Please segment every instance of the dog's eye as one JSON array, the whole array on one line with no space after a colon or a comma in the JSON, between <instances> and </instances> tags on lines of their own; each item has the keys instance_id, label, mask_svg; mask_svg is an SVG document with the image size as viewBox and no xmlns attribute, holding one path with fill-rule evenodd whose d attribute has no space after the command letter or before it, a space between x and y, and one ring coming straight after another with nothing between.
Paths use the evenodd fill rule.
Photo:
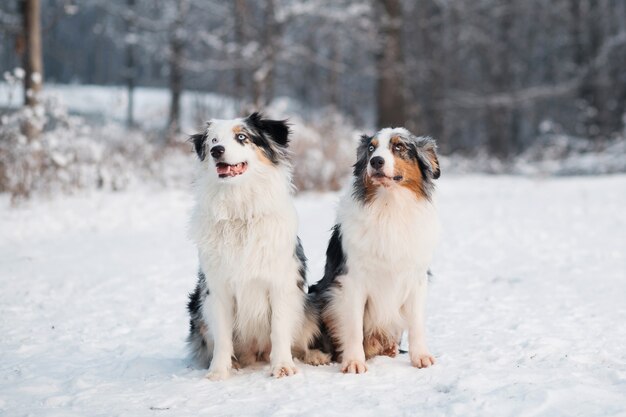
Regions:
<instances>
[{"instance_id":1,"label":"dog's eye","mask_svg":"<svg viewBox=\"0 0 626 417\"><path fill-rule=\"evenodd\" d=\"M248 137L244 134L240 134L242 133L236 135L236 139L241 142L245 141L247 138Z\"/></svg>"},{"instance_id":2,"label":"dog's eye","mask_svg":"<svg viewBox=\"0 0 626 417\"><path fill-rule=\"evenodd\" d=\"M368 149L370 153L374 152L375 148L373 145L370 145Z\"/></svg>"},{"instance_id":3,"label":"dog's eye","mask_svg":"<svg viewBox=\"0 0 626 417\"><path fill-rule=\"evenodd\" d=\"M400 144L396 144L394 147L394 150L397 152L399 152L403 150L404 149L404 145Z\"/></svg>"}]
</instances>

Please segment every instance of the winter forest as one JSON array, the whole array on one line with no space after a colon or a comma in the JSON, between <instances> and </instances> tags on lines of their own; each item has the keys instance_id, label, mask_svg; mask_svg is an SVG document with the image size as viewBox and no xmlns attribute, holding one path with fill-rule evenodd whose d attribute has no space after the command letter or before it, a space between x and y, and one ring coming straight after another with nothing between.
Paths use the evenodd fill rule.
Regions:
<instances>
[{"instance_id":1,"label":"winter forest","mask_svg":"<svg viewBox=\"0 0 626 417\"><path fill-rule=\"evenodd\" d=\"M588 167L574 161L582 153L624 154L626 99L626 3L620 0L497 1L309 0L197 0L29 1L7 0L0 8L0 62L5 76L0 88L0 189L21 196L50 187L123 187L136 175L154 175L154 167L136 165L159 164L166 147L179 146L209 118L231 117L259 109L277 117L288 117L295 126L297 163L296 178L300 189L337 189L352 155L354 136L385 126L405 126L417 134L435 137L443 154L454 157L453 169L491 172L569 174L623 171L624 163L610 158L601 166ZM98 154L114 154L115 165L99 159ZM42 172L43 178L33 179L33 171ZM162 182L173 180L161 172ZM130 154L149 151L139 158ZM73 168L62 162L73 160Z\"/></svg>"},{"instance_id":2,"label":"winter forest","mask_svg":"<svg viewBox=\"0 0 626 417\"><path fill-rule=\"evenodd\" d=\"M626 0L1 0L0 5L0 416L304 416L553 417L626 415L626 19ZM411 366L410 354L372 357L365 374L343 375L338 363L314 367L296 359L297 375L273 380L268 363L232 371L228 380L215 382L190 362L185 341L189 332L188 297L198 280L198 248L189 237L199 161L189 137L205 129L207 120L243 117L256 110L274 119L288 119L298 231L307 260L306 284L313 285L325 275L326 253L340 198L351 177L359 137L393 125L437 140L441 176L427 188L442 229L430 270L424 316L428 346L437 363L423 370ZM385 204L379 224L397 216ZM409 261L418 249L402 241ZM392 272L375 278L394 280Z\"/></svg>"}]
</instances>

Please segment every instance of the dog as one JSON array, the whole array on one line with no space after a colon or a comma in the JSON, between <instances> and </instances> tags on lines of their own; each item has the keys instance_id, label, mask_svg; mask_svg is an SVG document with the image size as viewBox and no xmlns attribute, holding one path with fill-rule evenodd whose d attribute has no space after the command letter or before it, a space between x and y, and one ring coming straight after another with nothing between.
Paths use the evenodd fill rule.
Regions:
<instances>
[{"instance_id":1,"label":"dog","mask_svg":"<svg viewBox=\"0 0 626 417\"><path fill-rule=\"evenodd\" d=\"M310 289L320 310L324 331L329 335L333 357L341 363L343 373L363 373L367 371L366 360L377 355L396 356L402 331L408 329L410 363L417 368L432 366L436 361L428 350L425 338L424 311L430 264L439 233L439 225L434 200L434 181L441 176L435 140L425 137L416 137L404 128L384 128L372 136L363 135L357 150L357 161L354 166L351 187L340 200L336 222L327 248L324 278Z\"/></svg>"},{"instance_id":2,"label":"dog","mask_svg":"<svg viewBox=\"0 0 626 417\"><path fill-rule=\"evenodd\" d=\"M190 235L198 250L199 270L196 288L189 296L190 332L187 340L192 359L201 366L209 368L207 377L213 381L228 377L233 366L244 367L259 361L269 361L272 375L276 377L289 376L297 372L293 356L311 364L329 363L330 356L308 347L319 333L317 312L307 300L306 285L306 260L297 231L298 222L292 195L294 190L292 183L288 147L290 131L285 121L266 119L258 112L245 118L209 121L205 131L191 137L199 162L195 191L196 200L190 223Z\"/></svg>"}]
</instances>

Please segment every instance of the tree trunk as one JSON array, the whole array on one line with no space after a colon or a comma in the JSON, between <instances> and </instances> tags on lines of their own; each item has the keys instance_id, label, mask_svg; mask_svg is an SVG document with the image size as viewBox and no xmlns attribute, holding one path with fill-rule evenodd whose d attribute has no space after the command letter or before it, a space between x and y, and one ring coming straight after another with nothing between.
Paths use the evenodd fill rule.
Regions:
<instances>
[{"instance_id":1,"label":"tree trunk","mask_svg":"<svg viewBox=\"0 0 626 417\"><path fill-rule=\"evenodd\" d=\"M233 4L234 28L234 40L238 50L235 59L239 63L236 66L234 73L234 88L236 99L240 102L239 110L243 112L247 106L249 98L246 93L245 78L243 63L243 50L248 41L247 31L246 33L247 16L248 10L244 0L234 0Z\"/></svg>"},{"instance_id":2,"label":"tree trunk","mask_svg":"<svg viewBox=\"0 0 626 417\"><path fill-rule=\"evenodd\" d=\"M495 53L490 57L498 63L491 62L490 81L495 92L513 91L514 75L512 71L510 51L509 47L512 43L511 34L511 29L513 22L514 11L511 4L508 9L504 9L497 24ZM492 155L505 160L511 155L512 145L516 140L516 133L513 129L511 109L505 106L496 105L487 107L486 121L488 150Z\"/></svg>"},{"instance_id":3,"label":"tree trunk","mask_svg":"<svg viewBox=\"0 0 626 417\"><path fill-rule=\"evenodd\" d=\"M43 69L42 54L41 35L40 4L39 0L22 0L22 8L24 31L25 46L23 59L25 72L24 83L24 104L31 107L38 105L38 93L41 91L43 78Z\"/></svg>"},{"instance_id":4,"label":"tree trunk","mask_svg":"<svg viewBox=\"0 0 626 417\"><path fill-rule=\"evenodd\" d=\"M131 129L134 125L134 115L133 117L134 103L135 73L135 60L134 47L136 40L134 37L136 35L135 30L135 15L135 0L127 0L128 14L126 18L126 38L125 64L126 68L125 75L126 79L128 100L127 107L127 127Z\"/></svg>"},{"instance_id":5,"label":"tree trunk","mask_svg":"<svg viewBox=\"0 0 626 417\"><path fill-rule=\"evenodd\" d=\"M443 110L437 105L442 99L445 86L445 73L450 69L445 65L444 38L444 12L436 0L422 1L421 6L417 11L417 17L413 20L416 24L414 29L420 40L419 46L422 50L415 51L418 55L418 60L426 69L426 75L419 80L419 88L416 102L421 102L421 106L410 110L410 119L406 122L416 134L423 134L435 137L441 147L444 126L443 119Z\"/></svg>"},{"instance_id":6,"label":"tree trunk","mask_svg":"<svg viewBox=\"0 0 626 417\"><path fill-rule=\"evenodd\" d=\"M170 72L169 83L171 99L168 123L168 141L172 142L180 131L181 99L183 87L183 72L182 65L184 46L184 40L181 35L184 29L184 22L188 4L187 0L179 0L177 3L177 16L170 29L170 47L169 64Z\"/></svg>"},{"instance_id":7,"label":"tree trunk","mask_svg":"<svg viewBox=\"0 0 626 417\"><path fill-rule=\"evenodd\" d=\"M339 99L340 95L339 90L339 78L341 57L338 34L335 31L332 35L332 40L330 48L331 67L329 71L328 90L328 101L333 111L340 108L340 104Z\"/></svg>"},{"instance_id":8,"label":"tree trunk","mask_svg":"<svg viewBox=\"0 0 626 417\"><path fill-rule=\"evenodd\" d=\"M378 30L382 43L376 57L377 81L376 91L378 116L377 121L377 128L392 126L402 126L406 122L404 88L404 63L402 47L402 6L400 0L377 0L382 9L378 19Z\"/></svg>"},{"instance_id":9,"label":"tree trunk","mask_svg":"<svg viewBox=\"0 0 626 417\"><path fill-rule=\"evenodd\" d=\"M42 53L41 30L40 5L39 0L22 0L21 7L23 22L23 26L25 45L23 58L25 74L24 79L24 105L33 108L39 104L39 94L42 88L43 80L43 68ZM23 129L24 134L30 139L36 137L40 132L40 128L37 123L30 120L24 124Z\"/></svg>"},{"instance_id":10,"label":"tree trunk","mask_svg":"<svg viewBox=\"0 0 626 417\"><path fill-rule=\"evenodd\" d=\"M276 64L276 55L278 38L280 29L276 20L275 9L275 0L266 0L265 5L265 23L262 38L262 43L265 47L262 56L263 58L253 75L254 88L253 89L254 96L253 101L257 110L261 109L269 104L273 97L273 81Z\"/></svg>"}]
</instances>

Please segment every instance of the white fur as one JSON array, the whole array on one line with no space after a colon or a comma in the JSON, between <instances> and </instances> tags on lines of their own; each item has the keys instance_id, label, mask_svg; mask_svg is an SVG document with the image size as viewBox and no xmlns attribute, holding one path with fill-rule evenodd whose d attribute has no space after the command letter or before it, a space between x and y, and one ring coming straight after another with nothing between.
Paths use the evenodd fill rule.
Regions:
<instances>
[{"instance_id":1,"label":"white fur","mask_svg":"<svg viewBox=\"0 0 626 417\"><path fill-rule=\"evenodd\" d=\"M439 232L439 226L435 205L426 199L418 199L409 189L393 184L390 188L378 187L376 196L366 205L356 201L350 192L346 193L340 203L337 222L342 227L342 246L347 259L347 274L337 278L341 284L334 287L329 307L336 321L344 372L363 372L367 370L363 345L364 335L376 329L385 329L387 333L399 337L403 330L408 329L411 361L416 366L428 366L431 362L421 362L427 360L434 361L427 348L424 327L424 307L427 283L427 273Z\"/></svg>"},{"instance_id":2,"label":"white fur","mask_svg":"<svg viewBox=\"0 0 626 417\"><path fill-rule=\"evenodd\" d=\"M209 328L209 335L215 343L208 378L219 379L228 376L234 351L233 335L237 335L235 343L254 345L271 350L270 358L273 375L290 375L296 372L291 351L296 332L304 323L304 297L297 284L299 266L294 254L297 237L297 215L293 204L289 165L281 163L277 167L260 160L252 146L242 146L233 139L233 128L241 119L231 121L212 120L207 133L207 157L200 163L196 191L196 203L190 225L191 237L197 246L200 265L205 274L210 294L204 302L202 315ZM222 179L217 176L215 164L209 152L210 147L220 144L225 147L224 162L231 164L248 162L248 170L236 177Z\"/></svg>"}]
</instances>

